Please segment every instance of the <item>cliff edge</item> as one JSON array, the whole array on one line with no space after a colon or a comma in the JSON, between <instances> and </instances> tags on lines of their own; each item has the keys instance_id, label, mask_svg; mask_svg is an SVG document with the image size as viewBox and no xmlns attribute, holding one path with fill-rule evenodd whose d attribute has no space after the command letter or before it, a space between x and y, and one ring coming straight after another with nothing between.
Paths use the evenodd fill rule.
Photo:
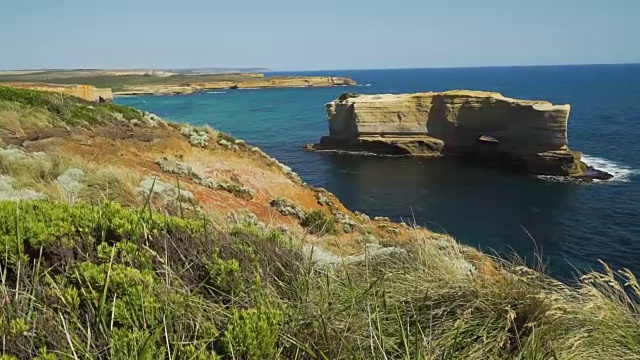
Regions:
<instances>
[{"instance_id":1,"label":"cliff edge","mask_svg":"<svg viewBox=\"0 0 640 360\"><path fill-rule=\"evenodd\" d=\"M331 150L364 151L378 154L416 156L446 156L480 161L524 173L566 176L587 180L595 178L608 179L611 175L590 167L581 161L581 153L568 149L567 128L570 105L555 105L549 102L513 99L494 92L458 90L452 91L389 95L367 95L345 94L326 105L330 134L321 138L319 143L307 147L314 150Z\"/></svg>"},{"instance_id":2,"label":"cliff edge","mask_svg":"<svg viewBox=\"0 0 640 360\"><path fill-rule=\"evenodd\" d=\"M88 85L64 84L33 83L19 82L10 82L8 83L3 83L0 85L21 89L43 91L63 94L76 97L87 101L98 102L111 102L113 99L113 91L109 88L99 88L94 86Z\"/></svg>"}]
</instances>

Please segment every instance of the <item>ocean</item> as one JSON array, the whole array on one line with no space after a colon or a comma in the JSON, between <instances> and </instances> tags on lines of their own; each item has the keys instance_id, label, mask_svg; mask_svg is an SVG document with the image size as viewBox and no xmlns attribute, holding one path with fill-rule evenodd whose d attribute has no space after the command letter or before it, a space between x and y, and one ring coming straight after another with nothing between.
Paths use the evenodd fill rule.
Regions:
<instances>
[{"instance_id":1,"label":"ocean","mask_svg":"<svg viewBox=\"0 0 640 360\"><path fill-rule=\"evenodd\" d=\"M152 112L171 120L199 125L207 124L259 147L296 171L307 183L327 189L337 195L347 207L375 216L382 215L418 223L436 231L450 234L463 243L477 247L488 253L509 257L516 255L533 265L538 255L553 276L569 280L581 272L600 268L599 259L618 269L625 267L640 273L640 64L632 65L609 65L331 71L276 73L272 75L322 75L351 77L360 85L353 87L206 91L198 94L160 97L147 96L118 98L116 102ZM303 144L315 142L328 131L324 105L344 92L373 93L400 93L467 89L497 91L506 96L525 99L547 100L557 104L569 103L572 107L569 122L569 144L572 149L582 151L586 162L615 175L614 180L589 184L562 183L441 159L423 160L306 152L302 148Z\"/></svg>"}]
</instances>

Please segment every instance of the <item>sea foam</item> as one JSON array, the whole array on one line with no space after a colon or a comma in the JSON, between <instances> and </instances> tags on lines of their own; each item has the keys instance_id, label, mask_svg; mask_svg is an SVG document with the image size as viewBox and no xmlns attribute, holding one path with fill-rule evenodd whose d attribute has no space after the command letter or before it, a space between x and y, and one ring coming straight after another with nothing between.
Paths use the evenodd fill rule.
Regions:
<instances>
[{"instance_id":1,"label":"sea foam","mask_svg":"<svg viewBox=\"0 0 640 360\"><path fill-rule=\"evenodd\" d=\"M607 181L629 182L632 177L636 175L640 174L640 170L628 166L614 161L599 157L592 156L584 154L582 156L582 161L591 166L599 170L601 170L613 175L612 179Z\"/></svg>"}]
</instances>

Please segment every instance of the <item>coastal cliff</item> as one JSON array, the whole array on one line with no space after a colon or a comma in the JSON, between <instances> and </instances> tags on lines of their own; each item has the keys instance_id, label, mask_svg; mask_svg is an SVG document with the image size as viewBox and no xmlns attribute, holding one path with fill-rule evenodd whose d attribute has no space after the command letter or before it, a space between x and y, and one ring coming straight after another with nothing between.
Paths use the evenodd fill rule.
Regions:
<instances>
[{"instance_id":1,"label":"coastal cliff","mask_svg":"<svg viewBox=\"0 0 640 360\"><path fill-rule=\"evenodd\" d=\"M513 99L494 92L454 90L454 91L390 95L367 95L345 94L326 105L329 127L329 135L321 138L319 143L307 147L313 150L333 150L362 151L390 155L421 156L447 156L481 161L520 172L543 175L568 176L581 179L598 178L610 178L609 174L591 168L581 161L581 153L568 149L567 128L570 105L555 105L549 102Z\"/></svg>"},{"instance_id":2,"label":"coastal cliff","mask_svg":"<svg viewBox=\"0 0 640 360\"><path fill-rule=\"evenodd\" d=\"M262 74L255 74L251 76L245 76L240 80L231 80L209 81L201 82L197 81L185 83L179 85L169 84L137 85L128 85L114 94L117 96L142 95L188 94L204 90L235 89L258 88L308 87L354 86L357 83L351 79L343 77L330 77L316 76L294 77L266 77Z\"/></svg>"},{"instance_id":3,"label":"coastal cliff","mask_svg":"<svg viewBox=\"0 0 640 360\"><path fill-rule=\"evenodd\" d=\"M100 101L100 99L105 102L109 102L113 100L113 91L109 88L99 88L89 85L75 85L36 83L3 83L0 85L23 89L43 91L59 93L76 97L85 100L95 102Z\"/></svg>"}]
</instances>

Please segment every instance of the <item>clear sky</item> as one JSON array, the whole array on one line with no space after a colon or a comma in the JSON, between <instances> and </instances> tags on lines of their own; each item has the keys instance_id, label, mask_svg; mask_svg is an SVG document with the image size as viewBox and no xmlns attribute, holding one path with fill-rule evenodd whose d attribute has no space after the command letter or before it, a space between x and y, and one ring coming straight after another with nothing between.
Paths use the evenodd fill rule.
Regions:
<instances>
[{"instance_id":1,"label":"clear sky","mask_svg":"<svg viewBox=\"0 0 640 360\"><path fill-rule=\"evenodd\" d=\"M198 67L266 67L277 70L361 69L380 68L612 63L640 62L640 0L292 0L115 0L99 1L77 0L0 0L0 69L44 68L147 68Z\"/></svg>"}]
</instances>

